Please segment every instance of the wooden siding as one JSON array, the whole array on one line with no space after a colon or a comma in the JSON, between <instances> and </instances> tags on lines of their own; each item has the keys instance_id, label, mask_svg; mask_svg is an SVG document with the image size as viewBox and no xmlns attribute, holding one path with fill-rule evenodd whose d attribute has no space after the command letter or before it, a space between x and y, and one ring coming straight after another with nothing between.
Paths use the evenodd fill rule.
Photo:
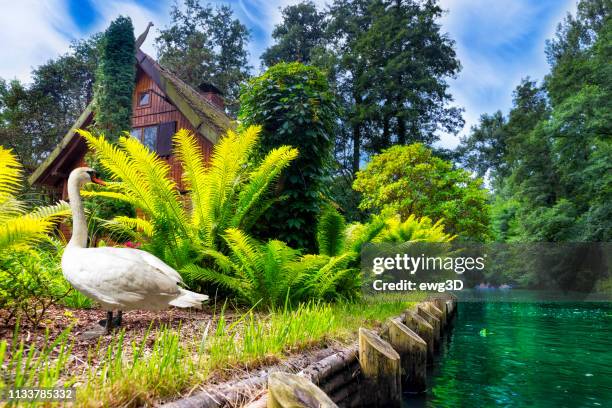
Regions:
<instances>
[{"instance_id":1,"label":"wooden siding","mask_svg":"<svg viewBox=\"0 0 612 408\"><path fill-rule=\"evenodd\" d=\"M195 133L195 130L187 120L176 107L165 98L161 90L149 76L139 69L132 100L133 113L132 120L132 128L138 128L156 125L161 123L175 121L177 122L176 129L188 129ZM172 178L176 181L181 192L185 190L182 180L182 170L180 164L176 158L172 155L164 159L170 166ZM205 160L208 161L212 150L212 143L206 139L199 135L198 140ZM69 167L70 170L85 165L85 153L83 152L69 160L72 164ZM141 93L151 91L150 102L146 107L139 107L137 102ZM61 187L63 199L67 200L67 181L65 178Z\"/></svg>"},{"instance_id":2,"label":"wooden siding","mask_svg":"<svg viewBox=\"0 0 612 408\"><path fill-rule=\"evenodd\" d=\"M162 91L152 79L143 72L139 70L136 84L132 100L133 106L132 128L137 128L150 126L172 121L177 121L176 129L188 129L195 133L195 130L183 115L179 112L175 106L165 99ZM172 178L178 183L180 191L184 191L184 186L181 179L182 175L182 170L178 161L173 155L165 159L171 167L171 172ZM206 161L209 160L212 149L212 143L202 137L198 137L201 149ZM150 104L144 107L138 107L138 103L139 95L147 91L151 92Z\"/></svg>"}]
</instances>

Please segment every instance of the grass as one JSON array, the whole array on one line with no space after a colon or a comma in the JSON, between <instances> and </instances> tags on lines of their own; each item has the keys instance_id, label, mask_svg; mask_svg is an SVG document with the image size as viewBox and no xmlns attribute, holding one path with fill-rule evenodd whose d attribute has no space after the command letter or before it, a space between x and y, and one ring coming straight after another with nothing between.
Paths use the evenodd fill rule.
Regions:
<instances>
[{"instance_id":1,"label":"grass","mask_svg":"<svg viewBox=\"0 0 612 408\"><path fill-rule=\"evenodd\" d=\"M49 339L39 350L14 341L10 345L5 341L0 342L0 362L4 373L0 379L0 395L9 387L77 386L77 406L140 406L183 394L216 376L222 376L234 369L243 369L277 361L292 353L321 346L330 341L344 341L355 339L355 333L360 326L371 327L391 316L397 315L412 303L405 298L385 297L350 303L324 304L313 303L300 306L293 310L281 310L266 314L247 312L230 322L222 311L196 334L184 339L180 329L160 328L148 331L140 342L127 341L124 331L117 332L109 346L91 346L87 363L79 364L81 371L76 373L69 354L72 346L70 327L54 340Z\"/></svg>"}]
</instances>

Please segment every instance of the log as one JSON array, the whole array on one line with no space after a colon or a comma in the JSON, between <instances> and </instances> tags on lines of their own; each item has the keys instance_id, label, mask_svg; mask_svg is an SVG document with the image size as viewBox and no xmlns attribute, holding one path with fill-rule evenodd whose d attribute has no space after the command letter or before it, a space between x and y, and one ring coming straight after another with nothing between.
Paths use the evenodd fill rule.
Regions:
<instances>
[{"instance_id":1,"label":"log","mask_svg":"<svg viewBox=\"0 0 612 408\"><path fill-rule=\"evenodd\" d=\"M268 380L268 401L267 408L337 408L336 404L322 391L310 381L304 377L293 374L280 372L276 372L269 375Z\"/></svg>"},{"instance_id":2,"label":"log","mask_svg":"<svg viewBox=\"0 0 612 408\"><path fill-rule=\"evenodd\" d=\"M450 319L449 312L447 306L447 301L445 298L437 297L433 299L433 301L437 308L441 310L444 315L444 326L448 325Z\"/></svg>"},{"instance_id":3,"label":"log","mask_svg":"<svg viewBox=\"0 0 612 408\"><path fill-rule=\"evenodd\" d=\"M365 406L377 407L401 407L401 376L400 357L390 344L385 341L372 331L364 328L359 328L359 359L362 373L366 383L367 388L363 394L363 402Z\"/></svg>"},{"instance_id":4,"label":"log","mask_svg":"<svg viewBox=\"0 0 612 408\"><path fill-rule=\"evenodd\" d=\"M357 343L352 346L344 350L342 350L323 359L308 366L297 374L309 379L314 383L319 384L328 378L343 370L357 362L358 352L358 346Z\"/></svg>"},{"instance_id":5,"label":"log","mask_svg":"<svg viewBox=\"0 0 612 408\"><path fill-rule=\"evenodd\" d=\"M401 322L401 318L397 318L389 320L389 342L398 353L401 359L402 377L402 391L409 392L420 393L426 391L427 343L422 339L413 331Z\"/></svg>"},{"instance_id":6,"label":"log","mask_svg":"<svg viewBox=\"0 0 612 408\"><path fill-rule=\"evenodd\" d=\"M427 343L427 362L432 364L434 355L434 330L432 325L430 324L413 310L406 310L402 316L403 323L413 331L417 333L419 337Z\"/></svg>"},{"instance_id":7,"label":"log","mask_svg":"<svg viewBox=\"0 0 612 408\"><path fill-rule=\"evenodd\" d=\"M358 401L360 406L362 406L362 397L361 390L364 384L357 380L353 381L353 382L346 384L341 388L330 394L329 395L332 400L339 406L350 406L355 404L351 401Z\"/></svg>"},{"instance_id":8,"label":"log","mask_svg":"<svg viewBox=\"0 0 612 408\"><path fill-rule=\"evenodd\" d=\"M269 373L273 371L297 371L311 364L321 360L333 354L335 350L331 349L322 349L314 352L292 358L277 365L249 374L248 377L227 382L216 385L212 385L205 390L184 398L164 404L162 408L217 408L225 406L239 406L252 399L254 394L265 388Z\"/></svg>"},{"instance_id":9,"label":"log","mask_svg":"<svg viewBox=\"0 0 612 408\"><path fill-rule=\"evenodd\" d=\"M355 362L354 365L346 367L332 376L328 377L323 381L317 385L326 393L330 395L343 387L347 384L352 382L360 376L360 368L358 362ZM336 404L338 401L332 398Z\"/></svg>"},{"instance_id":10,"label":"log","mask_svg":"<svg viewBox=\"0 0 612 408\"><path fill-rule=\"evenodd\" d=\"M428 311L428 307L420 303L417 307L417 313L422 317L433 327L434 331L433 330L434 338L434 349L438 349L440 342L440 320Z\"/></svg>"}]
</instances>

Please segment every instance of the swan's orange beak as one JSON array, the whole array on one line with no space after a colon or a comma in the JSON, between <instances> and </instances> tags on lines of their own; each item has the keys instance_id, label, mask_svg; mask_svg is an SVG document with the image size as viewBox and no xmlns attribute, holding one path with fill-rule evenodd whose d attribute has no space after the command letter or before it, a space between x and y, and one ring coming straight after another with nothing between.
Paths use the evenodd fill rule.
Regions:
<instances>
[{"instance_id":1,"label":"swan's orange beak","mask_svg":"<svg viewBox=\"0 0 612 408\"><path fill-rule=\"evenodd\" d=\"M92 182L100 185L104 186L107 184L104 181L96 177L92 177Z\"/></svg>"}]
</instances>

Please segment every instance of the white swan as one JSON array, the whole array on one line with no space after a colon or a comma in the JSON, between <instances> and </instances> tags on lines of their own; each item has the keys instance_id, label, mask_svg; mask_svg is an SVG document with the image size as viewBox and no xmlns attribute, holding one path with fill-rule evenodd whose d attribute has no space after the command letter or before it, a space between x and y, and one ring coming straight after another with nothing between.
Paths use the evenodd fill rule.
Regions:
<instances>
[{"instance_id":1,"label":"white swan","mask_svg":"<svg viewBox=\"0 0 612 408\"><path fill-rule=\"evenodd\" d=\"M192 292L179 287L183 282L178 272L153 255L141 250L126 248L103 247L99 248L87 248L87 225L79 189L88 182L105 183L97 178L92 168L82 167L72 171L68 180L68 194L73 217L73 233L63 255L61 264L64 276L75 288L88 297L98 302L107 312L107 318L104 324L108 333L113 326L121 324L122 311L135 309L156 310L164 309L169 306L202 308L202 301L208 300L208 296ZM113 321L112 310L119 310L118 318Z\"/></svg>"}]
</instances>

